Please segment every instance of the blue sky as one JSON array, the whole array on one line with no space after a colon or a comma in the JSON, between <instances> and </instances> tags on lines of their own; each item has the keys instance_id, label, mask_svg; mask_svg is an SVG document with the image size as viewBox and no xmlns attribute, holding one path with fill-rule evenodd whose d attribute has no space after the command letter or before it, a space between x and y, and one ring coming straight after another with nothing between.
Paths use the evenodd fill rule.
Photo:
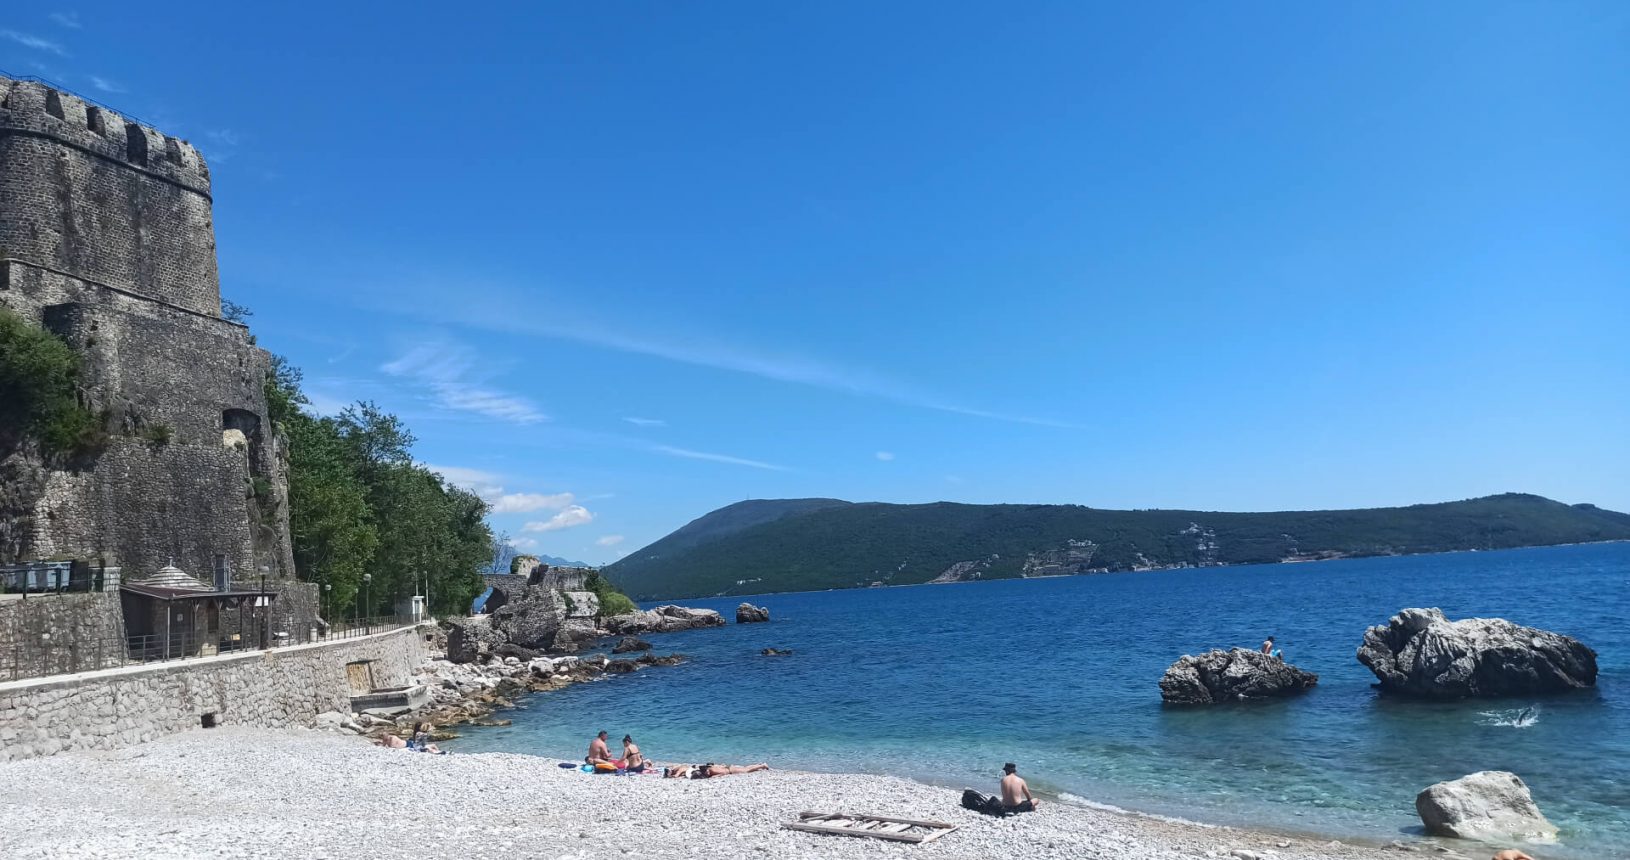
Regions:
<instances>
[{"instance_id":1,"label":"blue sky","mask_svg":"<svg viewBox=\"0 0 1630 860\"><path fill-rule=\"evenodd\" d=\"M301 365L320 409L371 398L406 418L420 439L416 455L495 501L494 524L535 551L605 563L716 507L746 498L830 496L856 500L1079 503L1097 506L1267 510L1400 504L1523 490L1630 511L1630 40L1630 4L1231 4L532 4L509 11L400 3L248 6L174 3L14 7L0 14L0 69L45 76L193 140L212 163L223 293L253 308L261 344Z\"/></svg>"}]
</instances>

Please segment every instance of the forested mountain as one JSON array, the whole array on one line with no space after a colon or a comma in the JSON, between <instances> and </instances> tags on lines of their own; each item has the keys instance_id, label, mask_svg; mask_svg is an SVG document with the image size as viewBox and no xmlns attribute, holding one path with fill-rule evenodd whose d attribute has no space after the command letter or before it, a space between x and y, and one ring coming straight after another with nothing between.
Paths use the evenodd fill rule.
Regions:
<instances>
[{"instance_id":1,"label":"forested mountain","mask_svg":"<svg viewBox=\"0 0 1630 860\"><path fill-rule=\"evenodd\" d=\"M1532 495L1506 494L1456 502L1355 510L1243 513L1160 510L1114 511L1067 505L1007 505L851 503L829 499L746 501L714 511L605 569L606 575L636 600L1098 572L1501 548L1630 539L1630 516L1586 504L1569 505Z\"/></svg>"}]
</instances>

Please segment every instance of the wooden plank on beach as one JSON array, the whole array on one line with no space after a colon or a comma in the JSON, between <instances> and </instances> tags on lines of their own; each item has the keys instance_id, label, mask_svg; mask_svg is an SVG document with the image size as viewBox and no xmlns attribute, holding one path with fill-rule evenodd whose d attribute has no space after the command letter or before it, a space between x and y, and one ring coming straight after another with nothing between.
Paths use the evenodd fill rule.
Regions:
<instances>
[{"instance_id":1,"label":"wooden plank on beach","mask_svg":"<svg viewBox=\"0 0 1630 860\"><path fill-rule=\"evenodd\" d=\"M934 840L955 829L957 825L942 822L860 814L806 812L800 813L800 821L784 823L783 828L807 832L875 838L918 844Z\"/></svg>"}]
</instances>

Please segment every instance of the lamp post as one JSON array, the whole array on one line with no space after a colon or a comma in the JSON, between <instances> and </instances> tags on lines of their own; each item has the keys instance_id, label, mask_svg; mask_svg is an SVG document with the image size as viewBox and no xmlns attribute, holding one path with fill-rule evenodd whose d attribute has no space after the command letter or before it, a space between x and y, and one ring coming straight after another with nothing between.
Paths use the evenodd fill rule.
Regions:
<instances>
[{"instance_id":1,"label":"lamp post","mask_svg":"<svg viewBox=\"0 0 1630 860\"><path fill-rule=\"evenodd\" d=\"M261 645L263 649L270 646L271 638L270 601L266 595L266 578L268 570L268 566L263 564L259 566L260 582L260 595L256 598L261 607L262 620L261 629Z\"/></svg>"},{"instance_id":2,"label":"lamp post","mask_svg":"<svg viewBox=\"0 0 1630 860\"><path fill-rule=\"evenodd\" d=\"M364 573L363 578L362 576L365 589L365 607L371 611L371 573ZM371 632L371 616L365 615L363 619L365 627L365 632Z\"/></svg>"},{"instance_id":3,"label":"lamp post","mask_svg":"<svg viewBox=\"0 0 1630 860\"><path fill-rule=\"evenodd\" d=\"M328 611L331 607L331 595L332 587L331 583L325 582L323 586L323 603L322 610L325 623L328 615Z\"/></svg>"}]
</instances>

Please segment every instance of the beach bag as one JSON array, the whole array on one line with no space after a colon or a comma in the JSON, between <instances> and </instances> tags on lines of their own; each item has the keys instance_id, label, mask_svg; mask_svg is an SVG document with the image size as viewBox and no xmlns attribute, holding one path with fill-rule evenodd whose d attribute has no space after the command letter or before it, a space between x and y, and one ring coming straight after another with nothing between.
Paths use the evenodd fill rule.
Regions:
<instances>
[{"instance_id":1,"label":"beach bag","mask_svg":"<svg viewBox=\"0 0 1630 860\"><path fill-rule=\"evenodd\" d=\"M963 807L983 814L1001 817L1006 816L1006 811L998 798L981 794L971 789L965 789L960 802Z\"/></svg>"}]
</instances>

